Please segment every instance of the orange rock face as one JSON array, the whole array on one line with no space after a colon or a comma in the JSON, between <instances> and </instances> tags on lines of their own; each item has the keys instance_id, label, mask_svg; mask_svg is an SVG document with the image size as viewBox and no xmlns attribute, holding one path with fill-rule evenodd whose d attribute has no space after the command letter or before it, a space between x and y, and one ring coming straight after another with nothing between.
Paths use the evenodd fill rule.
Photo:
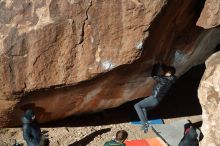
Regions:
<instances>
[{"instance_id":1,"label":"orange rock face","mask_svg":"<svg viewBox=\"0 0 220 146\"><path fill-rule=\"evenodd\" d=\"M198 90L198 94L199 98L202 108L203 114L202 116L203 120L202 131L204 135L204 137L200 144L203 146L216 146L220 145L220 141L219 137L220 127L219 123L220 115L220 91L219 93L220 87L220 52L218 52L209 57L209 58L206 62L206 69L202 79Z\"/></svg>"},{"instance_id":2,"label":"orange rock face","mask_svg":"<svg viewBox=\"0 0 220 146\"><path fill-rule=\"evenodd\" d=\"M154 83L150 76L151 68L154 63L159 61L176 67L178 76L182 74L195 64L203 62L213 51L218 41L219 29L214 29L205 31L195 25L204 4L200 0L190 1L178 0L180 1L152 0L63 0L28 1L18 0L14 1L10 0L0 2L0 85L0 126L11 126L20 124L20 117L23 113L24 109L31 108L35 111L40 122L45 122L63 118L71 115L99 111L104 109L118 106L125 102L151 94L151 89Z\"/></svg>"}]
</instances>

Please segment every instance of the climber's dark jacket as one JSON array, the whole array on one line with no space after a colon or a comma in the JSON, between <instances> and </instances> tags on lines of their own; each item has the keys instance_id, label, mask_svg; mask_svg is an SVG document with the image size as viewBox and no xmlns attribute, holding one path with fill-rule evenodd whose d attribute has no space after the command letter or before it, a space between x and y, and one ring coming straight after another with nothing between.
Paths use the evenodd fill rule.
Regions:
<instances>
[{"instance_id":1,"label":"climber's dark jacket","mask_svg":"<svg viewBox=\"0 0 220 146\"><path fill-rule=\"evenodd\" d=\"M156 97L159 100L157 101L161 101L170 88L172 84L176 81L176 77L174 76L165 77L167 76L153 76L154 80L157 82L154 87L152 92L152 96Z\"/></svg>"}]
</instances>

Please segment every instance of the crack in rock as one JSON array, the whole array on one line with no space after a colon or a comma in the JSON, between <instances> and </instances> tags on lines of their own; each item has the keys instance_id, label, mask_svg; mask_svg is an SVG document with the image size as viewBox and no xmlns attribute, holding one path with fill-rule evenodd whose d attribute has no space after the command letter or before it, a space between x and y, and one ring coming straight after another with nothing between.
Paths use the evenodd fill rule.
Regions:
<instances>
[{"instance_id":1,"label":"crack in rock","mask_svg":"<svg viewBox=\"0 0 220 146\"><path fill-rule=\"evenodd\" d=\"M92 6L92 0L89 2L89 5L87 9L86 10L86 14L85 12L86 16L86 17L83 21L82 28L81 29L80 40L78 44L76 45L81 45L79 44L83 43L84 39L84 34L85 24L88 19L88 12L89 10Z\"/></svg>"}]
</instances>

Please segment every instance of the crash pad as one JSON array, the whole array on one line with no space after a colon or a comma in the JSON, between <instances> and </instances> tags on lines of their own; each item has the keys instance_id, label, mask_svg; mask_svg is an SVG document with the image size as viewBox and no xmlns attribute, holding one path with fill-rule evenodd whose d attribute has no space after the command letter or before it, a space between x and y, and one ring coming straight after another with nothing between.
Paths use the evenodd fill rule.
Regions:
<instances>
[{"instance_id":1,"label":"crash pad","mask_svg":"<svg viewBox=\"0 0 220 146\"><path fill-rule=\"evenodd\" d=\"M189 123L191 122L185 119L180 119L182 120L178 120L173 122L169 124L157 125L153 125L152 128L156 134L160 137L170 145L173 146L177 146L184 135L184 125Z\"/></svg>"},{"instance_id":2,"label":"crash pad","mask_svg":"<svg viewBox=\"0 0 220 146\"><path fill-rule=\"evenodd\" d=\"M163 140L158 137L154 137L156 138L150 138L138 140L129 140L125 141L126 146L166 146L168 145L164 142L163 141Z\"/></svg>"},{"instance_id":3,"label":"crash pad","mask_svg":"<svg viewBox=\"0 0 220 146\"><path fill-rule=\"evenodd\" d=\"M164 123L162 119L155 119L147 121L150 122L148 123L152 125L153 124L164 124ZM139 121L132 121L129 123L136 125L141 125L141 122Z\"/></svg>"}]
</instances>

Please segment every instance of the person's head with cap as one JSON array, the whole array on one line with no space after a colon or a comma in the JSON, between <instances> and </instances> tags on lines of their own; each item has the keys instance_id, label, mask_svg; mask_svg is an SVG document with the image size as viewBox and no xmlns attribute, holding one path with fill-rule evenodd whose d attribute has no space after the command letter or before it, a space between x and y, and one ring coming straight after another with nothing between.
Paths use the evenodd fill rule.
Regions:
<instances>
[{"instance_id":1,"label":"person's head with cap","mask_svg":"<svg viewBox=\"0 0 220 146\"><path fill-rule=\"evenodd\" d=\"M35 115L32 109L27 109L25 112L24 116L29 120L34 120L35 119Z\"/></svg>"}]
</instances>

